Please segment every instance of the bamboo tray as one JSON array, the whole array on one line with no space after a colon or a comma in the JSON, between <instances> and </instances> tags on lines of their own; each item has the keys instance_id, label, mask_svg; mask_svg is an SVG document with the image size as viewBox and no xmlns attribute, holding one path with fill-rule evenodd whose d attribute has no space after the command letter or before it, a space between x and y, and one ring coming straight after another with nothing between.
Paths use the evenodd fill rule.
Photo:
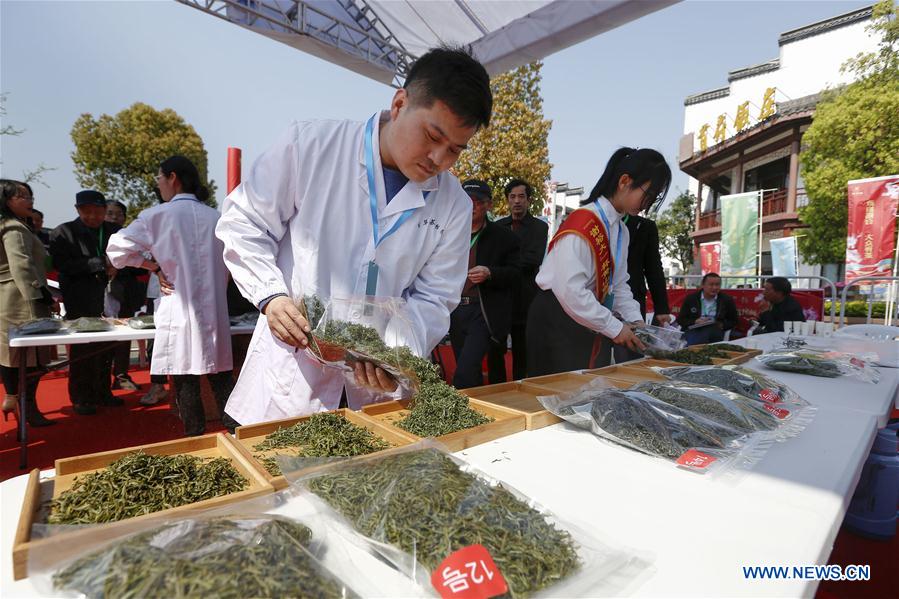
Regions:
<instances>
[{"instance_id":1,"label":"bamboo tray","mask_svg":"<svg viewBox=\"0 0 899 599\"><path fill-rule=\"evenodd\" d=\"M632 384L649 380L667 380L665 377L650 369L653 366L666 367L682 365L679 363L657 360L652 360L650 365L649 361L636 363L630 362L619 365L614 365L596 369L587 370L583 373L592 377L603 377L622 381L626 381Z\"/></svg>"},{"instance_id":2,"label":"bamboo tray","mask_svg":"<svg viewBox=\"0 0 899 599\"><path fill-rule=\"evenodd\" d=\"M554 390L524 382L510 382L466 389L461 391L470 397L486 403L518 412L525 416L527 430L535 430L563 421L542 407L537 397L556 394Z\"/></svg>"},{"instance_id":3,"label":"bamboo tray","mask_svg":"<svg viewBox=\"0 0 899 599\"><path fill-rule=\"evenodd\" d=\"M281 428L287 428L310 418L306 416L285 419L238 427L234 432L238 447L242 450L247 458L277 491L288 487L288 480L282 475L273 477L253 454L257 453L264 457L291 450L287 449L279 449L257 452L253 446L264 441L265 436ZM346 409L340 409L333 412L342 416L355 425L365 428L389 443L391 448L403 446L416 442L419 438L393 426L388 426L364 414Z\"/></svg>"},{"instance_id":4,"label":"bamboo tray","mask_svg":"<svg viewBox=\"0 0 899 599\"><path fill-rule=\"evenodd\" d=\"M526 429L526 420L524 415L517 411L470 398L469 400L471 408L487 416L493 417L495 421L438 437L435 439L443 444L452 452L458 451L522 431ZM394 424L409 414L409 400L385 402L364 406L361 411L369 417L406 435L412 435ZM415 435L415 440L420 439Z\"/></svg>"},{"instance_id":5,"label":"bamboo tray","mask_svg":"<svg viewBox=\"0 0 899 599\"><path fill-rule=\"evenodd\" d=\"M577 372L567 372L523 379L522 383L534 385L559 393L570 392L576 391L591 381L591 377L585 375Z\"/></svg>"},{"instance_id":6,"label":"bamboo tray","mask_svg":"<svg viewBox=\"0 0 899 599\"><path fill-rule=\"evenodd\" d=\"M273 492L273 488L232 440L220 433L188 438L56 460L56 477L40 482L39 470L35 469L30 473L13 545L13 579L18 580L27 576L29 552L36 552L52 543L65 542L74 542L79 532L84 533L117 536L133 523L151 519L163 519L191 512L218 507L230 503ZM204 458L227 457L239 473L249 480L249 487L245 490L186 505L160 511L115 522L99 524L46 538L31 539L32 526L36 523L45 523L47 516L45 503L71 487L76 476L99 470L120 457L139 450L155 455L172 455L187 454Z\"/></svg>"}]
</instances>

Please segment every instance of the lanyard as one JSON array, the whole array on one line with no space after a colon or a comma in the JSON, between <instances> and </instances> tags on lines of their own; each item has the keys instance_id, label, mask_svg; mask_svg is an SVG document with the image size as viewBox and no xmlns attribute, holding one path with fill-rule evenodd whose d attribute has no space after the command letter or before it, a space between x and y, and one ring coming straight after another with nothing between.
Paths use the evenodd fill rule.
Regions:
<instances>
[{"instance_id":1,"label":"lanyard","mask_svg":"<svg viewBox=\"0 0 899 599\"><path fill-rule=\"evenodd\" d=\"M103 238L104 232L103 225L101 224L98 235L99 235L98 250L98 257L103 255Z\"/></svg>"},{"instance_id":2,"label":"lanyard","mask_svg":"<svg viewBox=\"0 0 899 599\"><path fill-rule=\"evenodd\" d=\"M611 287L611 281L614 276L614 273L618 266L621 254L622 242L622 236L619 223L619 230L616 245L616 249L613 264L612 273L610 276L610 289ZM607 230L610 241L611 241L611 226L602 208L597 200L595 204L600 217Z\"/></svg>"},{"instance_id":3,"label":"lanyard","mask_svg":"<svg viewBox=\"0 0 899 599\"><path fill-rule=\"evenodd\" d=\"M481 235L486 227L487 226L485 226L481 228L481 230L471 239L470 244L470 249L473 248L473 247L478 240Z\"/></svg>"},{"instance_id":4,"label":"lanyard","mask_svg":"<svg viewBox=\"0 0 899 599\"><path fill-rule=\"evenodd\" d=\"M376 114L372 116L366 124L365 135L365 155L373 233L374 244L376 248L387 238L394 233L407 220L411 217L415 209L412 208L405 210L391 228L381 237L379 237L379 228L377 210L377 198L376 193L373 148L373 131ZM428 197L428 193L422 193L425 199Z\"/></svg>"}]
</instances>

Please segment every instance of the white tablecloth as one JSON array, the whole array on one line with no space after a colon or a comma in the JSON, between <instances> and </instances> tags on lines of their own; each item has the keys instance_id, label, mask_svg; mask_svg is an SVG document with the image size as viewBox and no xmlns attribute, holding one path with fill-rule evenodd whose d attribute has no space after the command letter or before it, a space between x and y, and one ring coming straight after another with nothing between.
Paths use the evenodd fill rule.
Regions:
<instances>
[{"instance_id":1,"label":"white tablecloth","mask_svg":"<svg viewBox=\"0 0 899 599\"><path fill-rule=\"evenodd\" d=\"M670 464L603 442L594 436L565 424L520 433L457 453L488 474L509 483L562 518L595 533L603 539L654 555L654 571L635 591L636 597L813 596L818 582L805 580L746 580L742 566L802 566L826 563L875 434L877 414L846 401L838 401L820 392L813 377L775 373L791 377L789 383L820 410L801 436L775 445L752 471L739 478L710 478L676 469ZM0 538L0 597L15 597L35 594L30 581L11 582L11 544L25 486L25 476L0 483L2 534ZM394 589L395 575L383 569L385 589ZM869 386L867 392L885 396L887 387ZM830 378L827 388L843 393Z\"/></svg>"}]
</instances>

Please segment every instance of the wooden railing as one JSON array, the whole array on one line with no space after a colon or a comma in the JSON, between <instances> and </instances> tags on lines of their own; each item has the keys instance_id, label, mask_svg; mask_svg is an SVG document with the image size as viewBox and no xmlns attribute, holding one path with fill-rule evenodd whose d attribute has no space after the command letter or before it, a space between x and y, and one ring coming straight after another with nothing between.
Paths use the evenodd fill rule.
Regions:
<instances>
[{"instance_id":1,"label":"wooden railing","mask_svg":"<svg viewBox=\"0 0 899 599\"><path fill-rule=\"evenodd\" d=\"M716 211L705 212L700 215L699 226L699 230L707 229L719 226L720 222L720 210L714 210Z\"/></svg>"},{"instance_id":2,"label":"wooden railing","mask_svg":"<svg viewBox=\"0 0 899 599\"><path fill-rule=\"evenodd\" d=\"M780 189L778 190L768 191L764 192L762 202L762 212L763 216L767 216L786 212L787 198L787 189Z\"/></svg>"}]
</instances>

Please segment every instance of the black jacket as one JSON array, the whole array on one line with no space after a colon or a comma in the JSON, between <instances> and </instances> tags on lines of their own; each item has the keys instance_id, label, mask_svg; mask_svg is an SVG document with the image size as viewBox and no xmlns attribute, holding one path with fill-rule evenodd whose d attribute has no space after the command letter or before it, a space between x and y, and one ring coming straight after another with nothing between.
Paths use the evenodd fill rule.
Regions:
<instances>
[{"instance_id":1,"label":"black jacket","mask_svg":"<svg viewBox=\"0 0 899 599\"><path fill-rule=\"evenodd\" d=\"M494 341L498 343L505 343L512 320L512 313L510 309L516 290L520 287L519 245L517 237L510 231L499 225L488 221L476 245L475 263L479 266L486 266L491 272L490 278L478 285L478 289L481 307Z\"/></svg>"},{"instance_id":2,"label":"black jacket","mask_svg":"<svg viewBox=\"0 0 899 599\"><path fill-rule=\"evenodd\" d=\"M641 313L645 316L646 312L646 306L647 284L653 300L655 314L669 314L670 310L667 295L667 283L660 256L658 230L655 221L638 216L627 216L627 222L630 238L628 250L628 261L629 285L635 300L640 304Z\"/></svg>"},{"instance_id":3,"label":"black jacket","mask_svg":"<svg viewBox=\"0 0 899 599\"><path fill-rule=\"evenodd\" d=\"M521 226L514 233L518 240L520 249L520 283L518 291L515 295L515 311L514 318L523 322L526 318L528 309L538 290L535 279L545 255L548 241L548 224L527 213L521 221ZM512 217L508 216L494 222L495 224L512 231Z\"/></svg>"},{"instance_id":4,"label":"black jacket","mask_svg":"<svg viewBox=\"0 0 899 599\"><path fill-rule=\"evenodd\" d=\"M805 315L802 307L796 299L788 295L781 303L772 305L770 309L760 314L759 319L760 326L755 332L758 334L779 331L784 331L784 322L789 321L806 321Z\"/></svg>"},{"instance_id":5,"label":"black jacket","mask_svg":"<svg viewBox=\"0 0 899 599\"><path fill-rule=\"evenodd\" d=\"M723 292L719 292L716 298L716 321L721 323L721 327L723 331L731 330L737 324L738 314L733 298ZM677 317L677 322L681 327L685 331L697 321L702 315L701 298L702 290L689 295L685 298Z\"/></svg>"},{"instance_id":6,"label":"black jacket","mask_svg":"<svg viewBox=\"0 0 899 599\"><path fill-rule=\"evenodd\" d=\"M98 230L90 230L79 218L56 227L51 234L50 251L54 266L59 271L59 284L66 310L66 317L71 319L86 316L101 316L103 312L105 291L108 281L106 273L106 249L109 237L120 228L116 225L104 222ZM102 229L102 241L99 233Z\"/></svg>"}]
</instances>

